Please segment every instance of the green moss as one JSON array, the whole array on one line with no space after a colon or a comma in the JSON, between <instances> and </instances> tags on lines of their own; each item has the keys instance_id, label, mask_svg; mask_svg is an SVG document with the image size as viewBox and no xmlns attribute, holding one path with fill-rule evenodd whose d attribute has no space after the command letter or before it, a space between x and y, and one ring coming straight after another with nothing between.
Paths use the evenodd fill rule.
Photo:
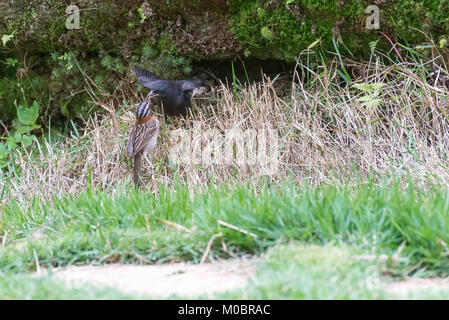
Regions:
<instances>
[{"instance_id":1,"label":"green moss","mask_svg":"<svg viewBox=\"0 0 449 320\"><path fill-rule=\"evenodd\" d=\"M311 43L318 38L328 38L332 36L333 23L330 19L322 21L315 27L316 19L302 18L296 16L283 5L271 10L267 8L259 7L259 1L245 1L243 2L234 2L231 8L233 27L233 31L238 39L250 50L253 55L264 58L273 58L291 61L304 49Z\"/></svg>"},{"instance_id":2,"label":"green moss","mask_svg":"<svg viewBox=\"0 0 449 320\"><path fill-rule=\"evenodd\" d=\"M266 11L262 8L257 8L257 12L258 16L262 18L266 16Z\"/></svg>"},{"instance_id":3,"label":"green moss","mask_svg":"<svg viewBox=\"0 0 449 320\"><path fill-rule=\"evenodd\" d=\"M267 26L263 26L261 29L261 33L262 37L270 41L273 40L273 33Z\"/></svg>"},{"instance_id":4,"label":"green moss","mask_svg":"<svg viewBox=\"0 0 449 320\"><path fill-rule=\"evenodd\" d=\"M332 0L299 0L301 1L297 1L302 4L309 10L313 11L318 9L319 10L325 10L330 11L335 13L339 11L338 5L338 1Z\"/></svg>"},{"instance_id":5,"label":"green moss","mask_svg":"<svg viewBox=\"0 0 449 320\"><path fill-rule=\"evenodd\" d=\"M365 11L370 2L362 0L347 1L327 0L291 0L272 2L253 0L232 1L231 10L232 30L248 52L260 58L273 58L287 60L291 60L318 38L322 40L321 45L323 52L334 50L332 38L336 37L342 40L349 49L352 54L361 57L369 55L369 42L382 39L379 47L387 48L389 44L376 30L368 30L365 25L368 16ZM413 28L419 29L432 34L443 35L449 33L449 0L438 1L434 0L417 1L413 0L400 0L396 1L388 1L380 5L381 23L381 30L387 33L391 38L396 39L409 43L419 43L426 40L424 35Z\"/></svg>"},{"instance_id":6,"label":"green moss","mask_svg":"<svg viewBox=\"0 0 449 320\"><path fill-rule=\"evenodd\" d=\"M148 39L142 40L140 48L139 60L139 64L143 67L153 71L153 72L166 78L172 78L170 79L180 78L188 75L191 71L191 59L180 53L176 45L171 36L168 32L163 32L156 41Z\"/></svg>"},{"instance_id":7,"label":"green moss","mask_svg":"<svg viewBox=\"0 0 449 320\"><path fill-rule=\"evenodd\" d=\"M390 30L394 30L394 34L400 39L409 43L418 43L426 40L425 36L422 32L435 36L449 33L449 0L427 0L421 1L401 0L396 2L387 9L386 15L392 19L386 21L390 26ZM396 16L396 19L391 18Z\"/></svg>"},{"instance_id":8,"label":"green moss","mask_svg":"<svg viewBox=\"0 0 449 320\"><path fill-rule=\"evenodd\" d=\"M149 59L155 58L159 53L158 49L155 47L151 45L145 45L143 46L142 47L142 56Z\"/></svg>"},{"instance_id":9,"label":"green moss","mask_svg":"<svg viewBox=\"0 0 449 320\"><path fill-rule=\"evenodd\" d=\"M239 52L230 50L227 54L227 59L238 53L247 52L260 58L271 58L290 59L318 38L322 39L323 50L332 49L332 37L334 28L339 29L339 34L345 43L353 43L358 47L348 48L354 52L362 52L361 45L366 49L365 35L369 35L370 40L380 37L373 31L367 31L364 26L366 15L364 11L371 2L363 0L281 0L272 1L252 0L233 0L229 1L221 0L206 1L198 0L186 2L181 0L165 1L148 0L148 5L152 10L151 18L145 16L141 1L113 2L102 0L81 0L76 3L82 9L80 17L81 28L77 30L65 30L65 9L72 1L35 0L31 1L18 1L0 23L1 34L14 32L20 42L41 52L68 51L79 53L83 51L116 50L125 43L131 42L130 46L134 49L141 39L150 38L159 43L146 47L141 52L145 57L152 58L161 53L168 57L172 56L199 59L214 58L214 50L189 47L189 42L182 39L158 42L168 33L171 38L176 31L179 39L179 31L171 28L180 16L186 21L199 21L193 26L200 28L205 11L216 15L218 20L226 16L230 11L233 31L244 48L235 47ZM381 11L381 28L392 38L402 39L408 42L416 42L423 41L423 35L409 27L414 27L438 35L449 34L449 0L390 0L379 4ZM208 31L201 34L209 37ZM149 28L154 30L148 35ZM119 57L119 51L114 52Z\"/></svg>"}]
</instances>

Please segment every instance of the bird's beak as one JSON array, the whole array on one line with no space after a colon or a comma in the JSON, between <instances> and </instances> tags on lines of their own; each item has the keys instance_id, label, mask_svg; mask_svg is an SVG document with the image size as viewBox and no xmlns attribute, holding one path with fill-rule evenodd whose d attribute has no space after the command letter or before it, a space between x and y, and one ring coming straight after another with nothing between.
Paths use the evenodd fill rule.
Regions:
<instances>
[{"instance_id":1,"label":"bird's beak","mask_svg":"<svg viewBox=\"0 0 449 320\"><path fill-rule=\"evenodd\" d=\"M151 90L148 95L147 94L146 100L148 100L154 97L158 97L160 95L156 93L152 90Z\"/></svg>"}]
</instances>

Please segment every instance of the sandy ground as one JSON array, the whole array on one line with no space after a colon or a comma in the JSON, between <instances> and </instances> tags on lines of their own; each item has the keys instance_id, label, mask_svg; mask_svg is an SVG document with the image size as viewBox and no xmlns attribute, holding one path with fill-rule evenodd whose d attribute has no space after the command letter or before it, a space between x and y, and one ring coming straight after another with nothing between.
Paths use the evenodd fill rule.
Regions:
<instances>
[{"instance_id":1,"label":"sandy ground","mask_svg":"<svg viewBox=\"0 0 449 320\"><path fill-rule=\"evenodd\" d=\"M253 273L261 259L256 257L249 258L222 260L211 263L197 264L176 263L157 265L133 265L115 264L96 266L74 266L52 270L52 276L64 280L70 285L76 287L86 283L98 286L112 287L126 293L133 295L143 295L156 298L164 298L174 295L193 298L204 294L210 296L214 293L243 288ZM405 280L383 284L385 290L401 299L407 299L412 293L424 290L429 291L449 290L449 279L437 278L410 278ZM43 271L41 275L47 273Z\"/></svg>"},{"instance_id":2,"label":"sandy ground","mask_svg":"<svg viewBox=\"0 0 449 320\"><path fill-rule=\"evenodd\" d=\"M449 280L442 278L411 278L403 281L391 282L385 286L386 291L392 294L394 294L399 298L403 299L407 299L410 294L414 292L426 291L428 292L432 291L449 290Z\"/></svg>"},{"instance_id":3,"label":"sandy ground","mask_svg":"<svg viewBox=\"0 0 449 320\"><path fill-rule=\"evenodd\" d=\"M99 266L75 266L53 270L53 276L60 279L66 280L69 285L78 286L84 283L88 283L98 286L104 286L113 287L125 293L164 298L174 294L184 297L192 297L204 294L211 294L215 292L222 292L244 287L252 274L259 259L254 257L247 259L233 259L218 261L212 263L196 264L177 263L158 265L131 265L115 264Z\"/></svg>"}]
</instances>

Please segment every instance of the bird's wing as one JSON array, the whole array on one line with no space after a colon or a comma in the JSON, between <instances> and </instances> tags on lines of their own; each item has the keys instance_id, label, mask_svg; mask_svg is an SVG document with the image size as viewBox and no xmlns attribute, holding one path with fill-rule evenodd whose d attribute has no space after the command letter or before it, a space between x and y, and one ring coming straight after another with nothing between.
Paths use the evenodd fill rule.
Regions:
<instances>
[{"instance_id":1,"label":"bird's wing","mask_svg":"<svg viewBox=\"0 0 449 320\"><path fill-rule=\"evenodd\" d=\"M161 80L161 79L151 72L147 70L136 67L134 67L134 72L135 72L140 84L144 86L145 87L150 88L151 84L156 81Z\"/></svg>"},{"instance_id":2,"label":"bird's wing","mask_svg":"<svg viewBox=\"0 0 449 320\"><path fill-rule=\"evenodd\" d=\"M155 117L149 121L144 123L136 124L132 131L128 142L127 149L128 153L133 157L137 154L143 150L146 145L154 136L158 134L159 128L159 122Z\"/></svg>"},{"instance_id":3,"label":"bird's wing","mask_svg":"<svg viewBox=\"0 0 449 320\"><path fill-rule=\"evenodd\" d=\"M154 80L156 81L147 82L147 85L143 85L150 89L156 92L156 93L160 93L163 95L164 92L169 90L169 88L173 86L170 85L170 82L166 80Z\"/></svg>"},{"instance_id":4,"label":"bird's wing","mask_svg":"<svg viewBox=\"0 0 449 320\"><path fill-rule=\"evenodd\" d=\"M202 86L203 82L201 79L192 79L190 80L183 80L179 81L182 83L182 90L185 91L192 90L201 86Z\"/></svg>"}]
</instances>

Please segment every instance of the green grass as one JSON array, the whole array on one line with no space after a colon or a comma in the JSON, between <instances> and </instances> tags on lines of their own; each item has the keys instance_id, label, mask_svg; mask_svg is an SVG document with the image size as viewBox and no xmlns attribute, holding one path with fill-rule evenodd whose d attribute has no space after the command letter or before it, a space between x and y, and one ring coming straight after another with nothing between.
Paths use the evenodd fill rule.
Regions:
<instances>
[{"instance_id":1,"label":"green grass","mask_svg":"<svg viewBox=\"0 0 449 320\"><path fill-rule=\"evenodd\" d=\"M43 300L44 299L58 300L59 299L63 300L72 299L82 300L99 299L131 299L136 297L124 294L116 290L109 288L100 288L90 285L67 285L64 281L51 278L52 277L32 277L27 274L19 273L21 274L10 274L6 277L0 277L0 300L9 299Z\"/></svg>"},{"instance_id":2,"label":"green grass","mask_svg":"<svg viewBox=\"0 0 449 320\"><path fill-rule=\"evenodd\" d=\"M172 189L161 185L157 196L147 193L126 188L120 188L112 192L95 190L88 190L76 196L63 196L46 201L35 199L22 206L12 202L3 207L0 219L0 234L7 234L6 246L0 250L0 271L27 271L36 269L35 254L41 266L62 266L77 264L112 262L133 263L157 263L180 260L199 262L212 235L222 233L214 242L208 258L227 257L228 253L222 250L220 238L226 243L228 250L237 253L261 253L276 243L297 240L312 244L337 244L353 246L365 252L392 255L404 241L405 246L401 254L407 261L399 264L392 260L389 265L395 275L411 274L424 266L431 275L449 275L449 270L447 226L449 222L449 190L441 186L435 186L424 192L410 183L405 189L396 184L380 186L366 184L354 187L325 186L313 189L285 183L278 186L264 187L257 191L249 185L232 188L226 186L210 187L204 191L195 191L191 197L188 189L180 185ZM160 222L161 218L192 229L191 233L181 231ZM257 238L219 224L220 220L255 234ZM37 229L45 236L34 240Z\"/></svg>"},{"instance_id":3,"label":"green grass","mask_svg":"<svg viewBox=\"0 0 449 320\"><path fill-rule=\"evenodd\" d=\"M279 246L269 250L268 254L257 271L254 278L250 282L247 288L233 292L217 295L218 298L229 299L347 299L378 299L387 297L380 284L380 277L371 279L372 276L369 271L370 263L355 259L356 249L345 246L323 246L311 245L307 246L293 242L283 246Z\"/></svg>"}]
</instances>

